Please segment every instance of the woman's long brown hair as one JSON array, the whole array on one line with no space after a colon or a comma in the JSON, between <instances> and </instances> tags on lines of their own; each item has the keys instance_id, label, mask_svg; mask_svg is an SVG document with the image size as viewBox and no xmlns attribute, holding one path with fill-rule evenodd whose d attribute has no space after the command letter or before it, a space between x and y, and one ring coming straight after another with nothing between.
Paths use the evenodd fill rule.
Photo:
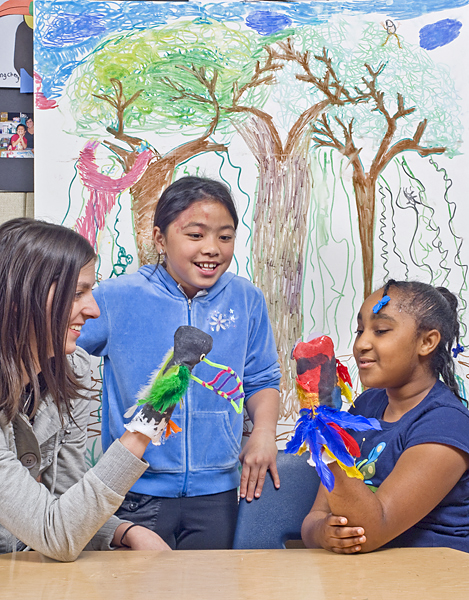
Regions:
<instances>
[{"instance_id":1,"label":"woman's long brown hair","mask_svg":"<svg viewBox=\"0 0 469 600\"><path fill-rule=\"evenodd\" d=\"M74 376L65 354L65 343L70 314L80 270L97 256L86 239L72 230L58 225L25 218L9 220L0 226L0 408L10 422L21 408L24 388L24 373L28 378L34 397L33 415L40 398L38 372L41 372L47 389L62 414L70 411L70 399L78 397L82 388ZM54 284L55 288L49 319L47 313L47 302L50 290ZM55 361L50 359L52 353Z\"/></svg>"}]
</instances>

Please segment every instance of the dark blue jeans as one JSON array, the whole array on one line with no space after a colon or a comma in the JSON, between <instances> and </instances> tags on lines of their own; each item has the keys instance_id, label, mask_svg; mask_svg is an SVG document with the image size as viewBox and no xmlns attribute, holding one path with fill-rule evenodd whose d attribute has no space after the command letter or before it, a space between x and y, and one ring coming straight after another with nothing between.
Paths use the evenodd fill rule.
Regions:
<instances>
[{"instance_id":1,"label":"dark blue jeans","mask_svg":"<svg viewBox=\"0 0 469 600\"><path fill-rule=\"evenodd\" d=\"M171 548L180 550L213 549L231 549L236 525L238 509L237 488L223 493L202 496L174 498L158 497L129 492L116 514L119 518L143 525L160 535Z\"/></svg>"}]
</instances>

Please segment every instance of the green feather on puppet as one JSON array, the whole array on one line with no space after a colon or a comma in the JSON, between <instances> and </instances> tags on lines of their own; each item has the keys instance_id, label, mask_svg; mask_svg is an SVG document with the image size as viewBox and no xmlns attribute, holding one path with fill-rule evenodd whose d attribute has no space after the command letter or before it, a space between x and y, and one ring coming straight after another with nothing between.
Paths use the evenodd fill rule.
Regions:
<instances>
[{"instance_id":1,"label":"green feather on puppet","mask_svg":"<svg viewBox=\"0 0 469 600\"><path fill-rule=\"evenodd\" d=\"M191 377L190 370L184 365L173 366L162 378L157 376L152 384L148 393L145 397L138 400L137 405L141 405L148 403L157 411L162 413L171 407L175 406L183 397L188 387Z\"/></svg>"}]
</instances>

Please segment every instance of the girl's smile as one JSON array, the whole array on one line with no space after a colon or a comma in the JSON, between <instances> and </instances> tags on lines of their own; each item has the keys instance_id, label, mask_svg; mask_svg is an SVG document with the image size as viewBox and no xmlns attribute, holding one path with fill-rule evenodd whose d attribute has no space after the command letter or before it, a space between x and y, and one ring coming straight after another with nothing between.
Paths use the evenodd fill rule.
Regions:
<instances>
[{"instance_id":1,"label":"girl's smile","mask_svg":"<svg viewBox=\"0 0 469 600\"><path fill-rule=\"evenodd\" d=\"M176 282L180 284L189 298L194 297L200 290L213 286L230 265L234 253L235 231L233 219L225 206L216 200L208 199L194 202L175 219L167 228L165 233L161 232L159 227L154 228L154 239L157 249L166 255L166 269Z\"/></svg>"}]
</instances>

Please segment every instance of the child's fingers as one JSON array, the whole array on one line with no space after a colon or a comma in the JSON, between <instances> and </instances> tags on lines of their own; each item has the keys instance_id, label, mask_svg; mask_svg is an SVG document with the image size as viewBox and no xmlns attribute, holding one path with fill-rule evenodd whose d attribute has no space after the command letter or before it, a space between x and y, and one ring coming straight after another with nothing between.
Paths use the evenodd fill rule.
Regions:
<instances>
[{"instance_id":1,"label":"child's fingers","mask_svg":"<svg viewBox=\"0 0 469 600\"><path fill-rule=\"evenodd\" d=\"M343 526L347 525L347 518L342 516L335 515L331 513L326 517L326 525L331 526Z\"/></svg>"},{"instance_id":2,"label":"child's fingers","mask_svg":"<svg viewBox=\"0 0 469 600\"><path fill-rule=\"evenodd\" d=\"M257 473L257 480L254 495L257 499L261 496L262 490L264 485L267 472L267 468L265 467L260 467Z\"/></svg>"},{"instance_id":3,"label":"child's fingers","mask_svg":"<svg viewBox=\"0 0 469 600\"><path fill-rule=\"evenodd\" d=\"M254 494L258 478L258 473L259 469L253 466L249 466L246 461L244 462L241 476L240 489L240 497L245 498L249 503L254 498Z\"/></svg>"},{"instance_id":4,"label":"child's fingers","mask_svg":"<svg viewBox=\"0 0 469 600\"><path fill-rule=\"evenodd\" d=\"M242 471L241 475L240 484L240 496L241 498L245 498L247 490L248 481L250 468L245 464L247 463L243 463Z\"/></svg>"},{"instance_id":5,"label":"child's fingers","mask_svg":"<svg viewBox=\"0 0 469 600\"><path fill-rule=\"evenodd\" d=\"M266 469L255 466L250 467L245 463L242 471L240 489L240 497L245 498L248 502L252 501L255 497L257 498L261 496L266 474Z\"/></svg>"},{"instance_id":6,"label":"child's fingers","mask_svg":"<svg viewBox=\"0 0 469 600\"><path fill-rule=\"evenodd\" d=\"M355 537L346 538L342 539L332 538L330 546L331 546L331 550L337 553L343 553L347 554L359 552L361 550L362 544L366 542L366 536L357 536Z\"/></svg>"},{"instance_id":7,"label":"child's fingers","mask_svg":"<svg viewBox=\"0 0 469 600\"><path fill-rule=\"evenodd\" d=\"M269 467L270 473L272 477L275 488L278 489L280 486L280 479L277 468L276 461L275 459Z\"/></svg>"}]
</instances>

